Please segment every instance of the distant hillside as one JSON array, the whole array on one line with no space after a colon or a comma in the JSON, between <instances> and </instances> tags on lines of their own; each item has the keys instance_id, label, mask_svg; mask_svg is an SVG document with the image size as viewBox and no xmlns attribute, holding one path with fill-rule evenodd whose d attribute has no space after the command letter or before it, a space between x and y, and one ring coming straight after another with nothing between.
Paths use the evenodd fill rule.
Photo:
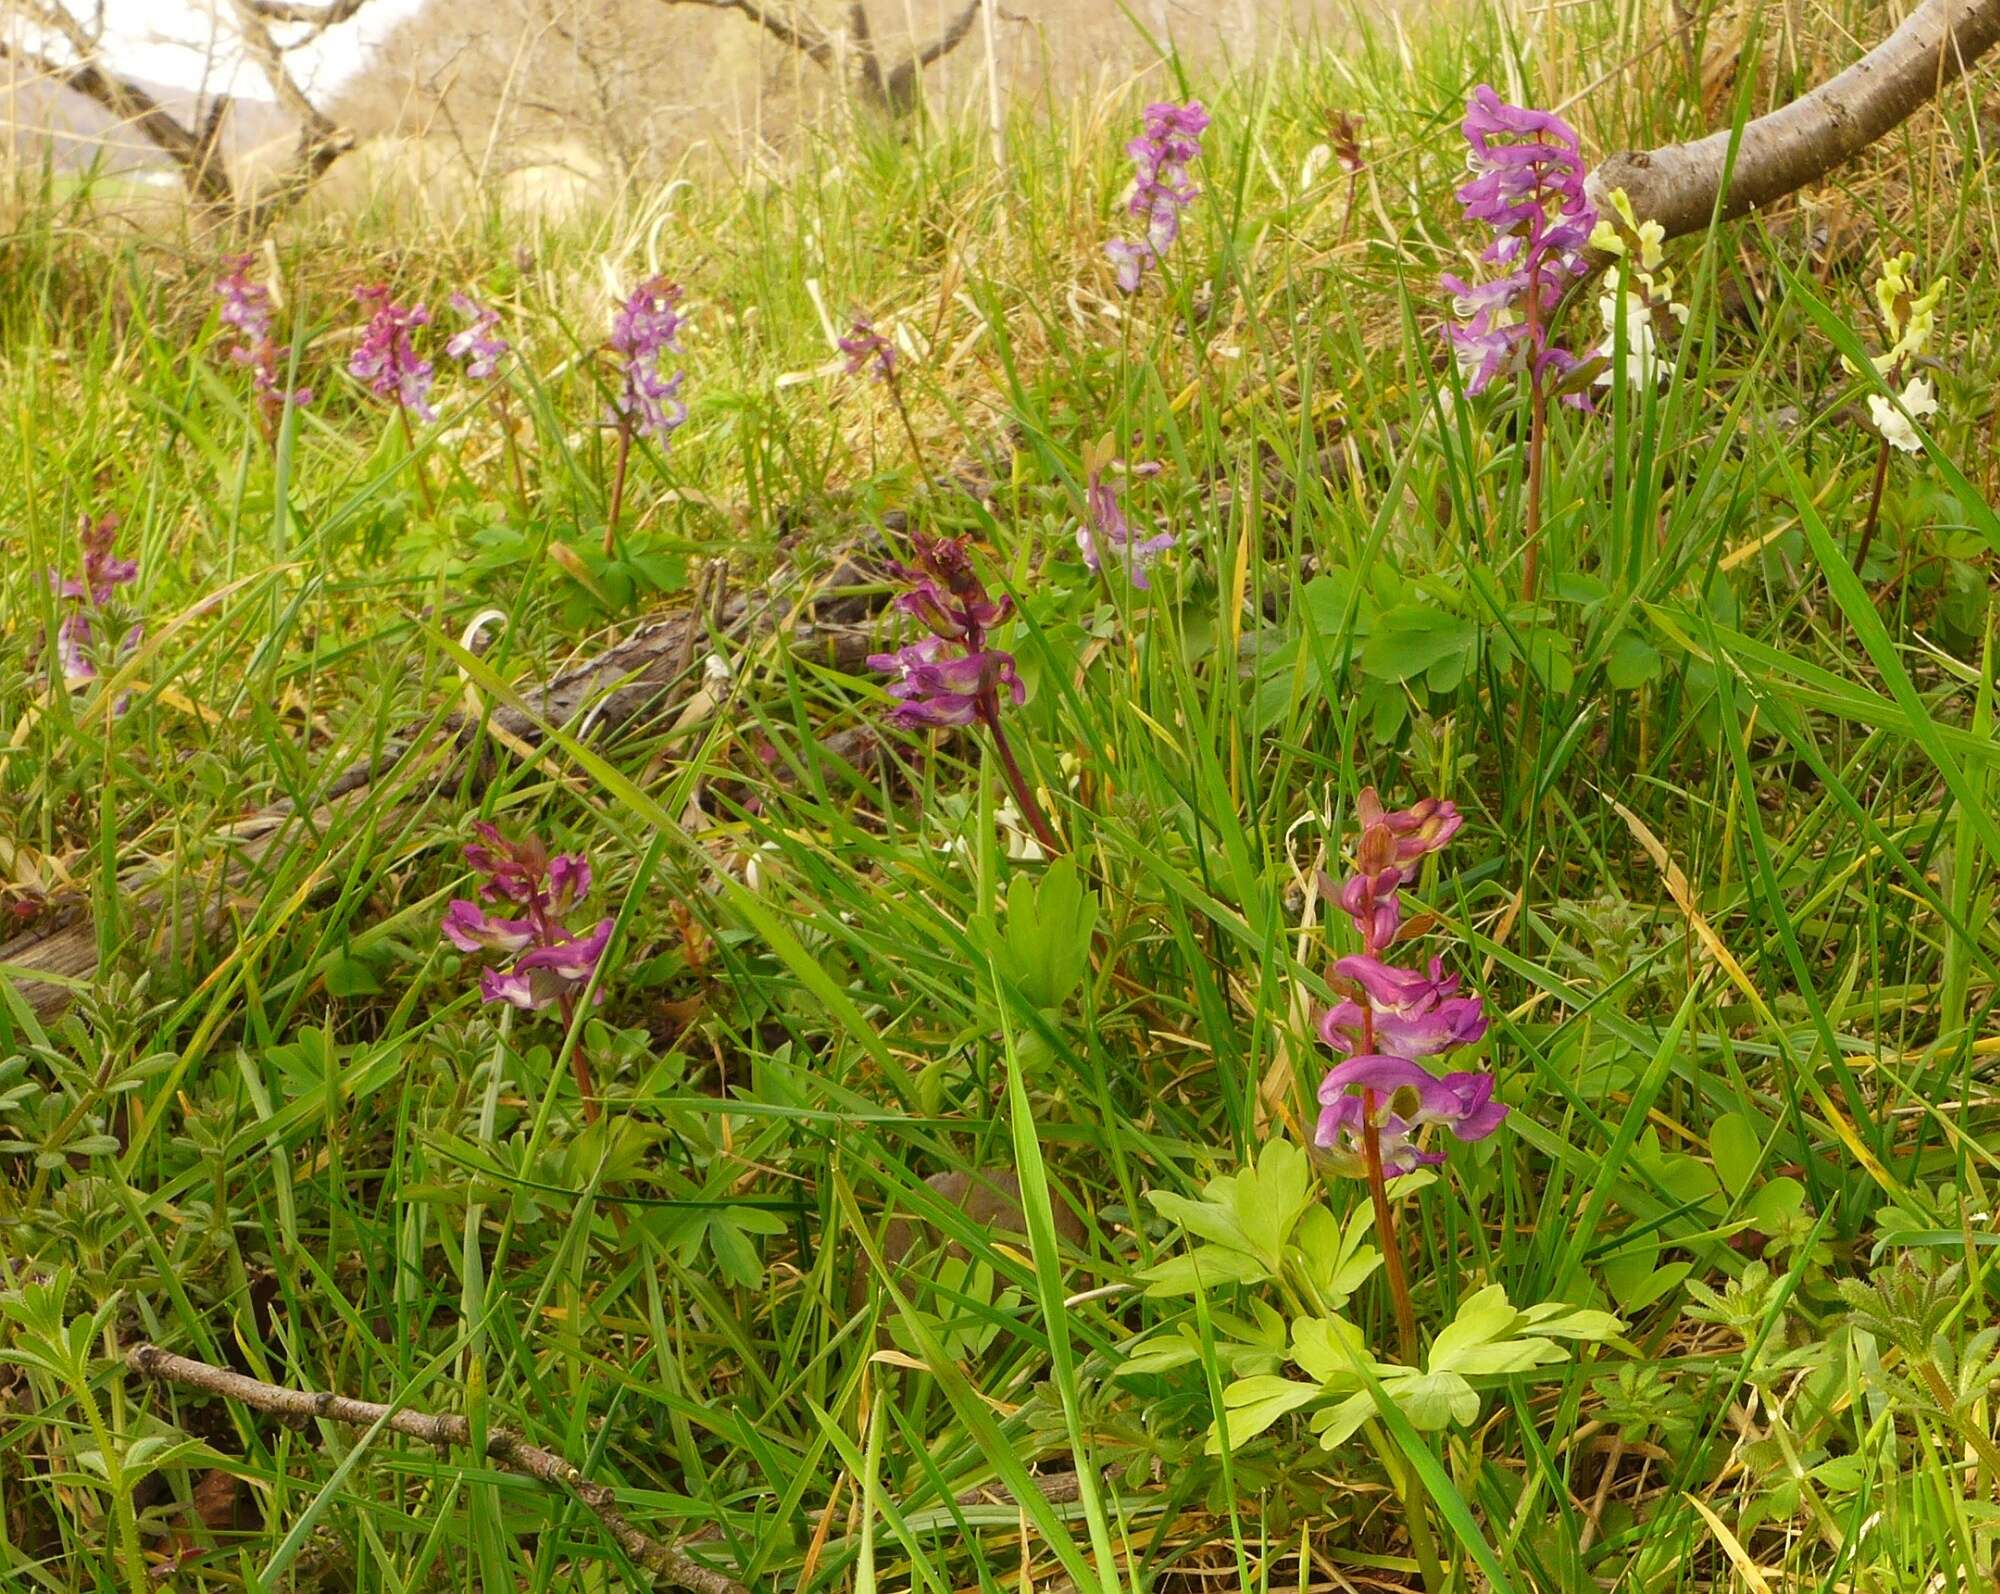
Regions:
<instances>
[{"instance_id":1,"label":"distant hillside","mask_svg":"<svg viewBox=\"0 0 2000 1594\"><path fill-rule=\"evenodd\" d=\"M96 104L44 78L27 73L8 60L0 59L0 156L10 164L37 167L50 158L58 172L83 172L95 166L110 173L170 169L170 163L139 133L123 125ZM223 146L224 159L233 165L250 151L289 132L290 120L271 100L238 97L227 114ZM141 80L139 85L186 125L194 123L207 106L194 90Z\"/></svg>"}]
</instances>

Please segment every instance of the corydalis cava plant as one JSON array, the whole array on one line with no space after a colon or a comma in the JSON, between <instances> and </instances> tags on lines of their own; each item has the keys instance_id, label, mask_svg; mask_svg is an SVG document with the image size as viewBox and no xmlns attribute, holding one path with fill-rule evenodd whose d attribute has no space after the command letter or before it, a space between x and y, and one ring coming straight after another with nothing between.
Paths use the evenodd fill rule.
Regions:
<instances>
[{"instance_id":1,"label":"corydalis cava plant","mask_svg":"<svg viewBox=\"0 0 2000 1594\"><path fill-rule=\"evenodd\" d=\"M1462 817L1449 801L1427 798L1407 809L1386 811L1372 786L1360 793L1353 873L1340 885L1322 885L1348 915L1362 941L1361 951L1336 961L1332 976L1349 994L1322 1017L1321 1039L1346 1058L1327 1072L1318 1092L1321 1109L1314 1140L1339 1173L1367 1179L1407 1360L1415 1351L1415 1325L1385 1186L1387 1177L1444 1161L1443 1151L1424 1142L1425 1131L1436 1129L1464 1142L1482 1139L1497 1129L1509 1110L1494 1100L1494 1080L1483 1071L1436 1072L1429 1061L1482 1038L1488 1024L1479 997L1459 994L1459 981L1434 957L1422 971L1394 966L1384 956L1426 933L1427 918L1405 919L1401 893L1415 878L1424 857L1442 849L1463 825Z\"/></svg>"},{"instance_id":2,"label":"corydalis cava plant","mask_svg":"<svg viewBox=\"0 0 2000 1594\"><path fill-rule=\"evenodd\" d=\"M411 338L412 329L430 324L430 310L422 302L407 307L395 303L386 284L372 284L355 289L355 300L369 310L369 318L348 366L350 374L367 385L375 397L396 403L399 413L410 414L427 423L436 418L428 399L434 382L434 364L418 355Z\"/></svg>"},{"instance_id":3,"label":"corydalis cava plant","mask_svg":"<svg viewBox=\"0 0 2000 1594\"><path fill-rule=\"evenodd\" d=\"M1664 227L1657 221L1638 218L1624 189L1618 188L1608 196L1609 214L1599 214L1589 240L1592 249L1616 261L1599 297L1599 309L1607 336L1596 352L1605 365L1595 376L1596 385L1611 385L1620 366L1621 344L1623 373L1628 386L1644 389L1670 373L1671 363L1659 350L1659 332L1688 321L1689 308L1675 300L1674 274L1664 266Z\"/></svg>"},{"instance_id":4,"label":"corydalis cava plant","mask_svg":"<svg viewBox=\"0 0 2000 1594\"><path fill-rule=\"evenodd\" d=\"M1020 706L1027 696L1012 654L990 644L990 633L1013 613L1011 598L993 599L972 567L964 539L931 537L915 532L915 564L894 568L906 589L893 601L897 609L919 622L926 634L894 651L869 656L870 667L890 674L891 723L905 729L940 728L979 724L990 734L1016 804L1046 852L1062 850L1013 752L1002 721L1004 706Z\"/></svg>"},{"instance_id":5,"label":"corydalis cava plant","mask_svg":"<svg viewBox=\"0 0 2000 1594\"><path fill-rule=\"evenodd\" d=\"M1139 290L1146 267L1160 260L1177 239L1184 212L1201 191L1188 180L1188 169L1202 154L1202 138L1212 119L1198 100L1182 104L1163 102L1147 105L1143 131L1125 146L1135 165L1135 181L1126 207L1129 214L1142 220L1145 230L1138 240L1115 239L1105 245L1106 256L1113 262L1117 286L1128 294Z\"/></svg>"},{"instance_id":6,"label":"corydalis cava plant","mask_svg":"<svg viewBox=\"0 0 2000 1594\"><path fill-rule=\"evenodd\" d=\"M84 687L99 676L95 647L100 629L106 625L105 610L119 588L137 579L137 561L117 557L113 551L120 519L114 512L93 520L89 515L82 516L78 533L78 574L49 571L49 585L66 610L56 630L56 652L65 682L72 688ZM123 630L116 651L121 659L136 649L143 638L143 626L135 624Z\"/></svg>"},{"instance_id":7,"label":"corydalis cava plant","mask_svg":"<svg viewBox=\"0 0 2000 1594\"><path fill-rule=\"evenodd\" d=\"M272 332L273 298L269 285L252 279L249 273L257 258L250 252L223 258L228 273L214 285L221 302L220 320L238 333L240 341L228 351L231 362L252 370L255 396L266 435L271 433L284 408L309 406L315 395L310 387L287 388L283 377L289 366L292 347L275 343Z\"/></svg>"},{"instance_id":8,"label":"corydalis cava plant","mask_svg":"<svg viewBox=\"0 0 2000 1594\"><path fill-rule=\"evenodd\" d=\"M1552 341L1551 319L1568 285L1588 269L1586 252L1597 217L1585 190L1586 171L1576 130L1556 114L1508 104L1488 85L1480 85L1470 99L1462 126L1472 175L1456 192L1466 219L1490 229L1492 237L1480 258L1498 274L1477 283L1447 273L1442 284L1452 294L1459 319L1446 325L1469 394L1480 394L1501 373L1522 373L1528 385L1530 416L1522 582L1524 597L1533 598L1538 561L1547 398L1554 387L1572 404L1588 406L1582 377L1564 386L1584 362Z\"/></svg>"},{"instance_id":9,"label":"corydalis cava plant","mask_svg":"<svg viewBox=\"0 0 2000 1594\"><path fill-rule=\"evenodd\" d=\"M1914 279L1915 256L1907 251L1887 258L1873 291L1889 346L1870 360L1877 375L1896 397L1871 392L1866 399L1880 441L1870 500L1855 559L1857 571L1864 565L1879 519L1891 450L1915 454L1923 446L1914 422L1931 418L1939 408L1931 378L1913 369L1926 358L1935 330L1936 308L1950 279L1938 278L1926 291L1918 292ZM1844 355L1841 363L1850 374L1858 374L1858 368Z\"/></svg>"},{"instance_id":10,"label":"corydalis cava plant","mask_svg":"<svg viewBox=\"0 0 2000 1594\"><path fill-rule=\"evenodd\" d=\"M537 836L509 842L491 822L477 821L472 827L479 840L464 847L465 862L482 877L477 899L457 898L449 903L441 926L444 939L463 952L493 954L509 966L483 968L479 984L482 1000L536 1013L557 1006L568 1030L580 995L588 988L607 947L614 921L606 916L580 932L565 923L591 891L591 866L584 854L551 854ZM587 1117L595 1119L598 1109L588 1059L579 1040L572 1050L572 1066ZM490 913L482 902L501 909Z\"/></svg>"},{"instance_id":11,"label":"corydalis cava plant","mask_svg":"<svg viewBox=\"0 0 2000 1594\"><path fill-rule=\"evenodd\" d=\"M680 397L685 371L663 372L664 356L679 353L681 288L657 275L635 287L615 310L608 346L618 363L618 385L612 396L612 420L618 432L618 449L607 516L604 550L606 558L612 557L634 437L649 437L663 448L686 419L687 407Z\"/></svg>"},{"instance_id":12,"label":"corydalis cava plant","mask_svg":"<svg viewBox=\"0 0 2000 1594\"><path fill-rule=\"evenodd\" d=\"M1135 588L1150 589L1149 567L1176 543L1170 529L1144 535L1129 520L1112 474L1117 467L1114 441L1108 434L1084 451L1083 461L1086 477L1086 514L1076 527L1076 540L1087 567L1095 574L1102 570L1108 553L1111 562L1124 570Z\"/></svg>"}]
</instances>

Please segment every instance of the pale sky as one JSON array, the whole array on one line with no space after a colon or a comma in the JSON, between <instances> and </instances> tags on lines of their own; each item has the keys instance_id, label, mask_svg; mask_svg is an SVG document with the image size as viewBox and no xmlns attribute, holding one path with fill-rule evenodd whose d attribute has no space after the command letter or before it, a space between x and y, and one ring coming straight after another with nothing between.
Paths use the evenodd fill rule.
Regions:
<instances>
[{"instance_id":1,"label":"pale sky","mask_svg":"<svg viewBox=\"0 0 2000 1594\"><path fill-rule=\"evenodd\" d=\"M104 0L107 52L113 64L131 76L195 89L209 72L209 87L268 97L261 73L242 62L240 45L229 22L230 6L223 0ZM288 53L292 70L302 87L319 98L363 64L369 51L398 22L417 12L424 0L369 0L350 22L328 30L312 47ZM300 35L300 28L273 25L273 34L281 45ZM89 15L88 0L66 0L76 15Z\"/></svg>"}]
</instances>

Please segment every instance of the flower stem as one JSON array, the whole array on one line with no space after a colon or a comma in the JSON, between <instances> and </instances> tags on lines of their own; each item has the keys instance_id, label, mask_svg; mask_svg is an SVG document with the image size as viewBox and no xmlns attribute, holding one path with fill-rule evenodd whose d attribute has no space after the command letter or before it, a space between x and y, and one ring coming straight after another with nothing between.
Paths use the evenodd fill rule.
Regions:
<instances>
[{"instance_id":1,"label":"flower stem","mask_svg":"<svg viewBox=\"0 0 2000 1594\"><path fill-rule=\"evenodd\" d=\"M901 392L900 383L893 375L888 381L893 403L901 422L912 451L913 459L928 489L935 493L936 484L931 474Z\"/></svg>"},{"instance_id":2,"label":"flower stem","mask_svg":"<svg viewBox=\"0 0 2000 1594\"><path fill-rule=\"evenodd\" d=\"M1537 586L1542 511L1544 454L1547 413L1547 400L1540 369L1533 356L1538 337L1531 331L1529 342L1530 431L1528 441L1528 470L1525 513L1525 541L1522 574L1523 601L1533 602ZM1527 315L1531 328L1537 324L1540 312L1532 291L1529 295Z\"/></svg>"},{"instance_id":3,"label":"flower stem","mask_svg":"<svg viewBox=\"0 0 2000 1594\"><path fill-rule=\"evenodd\" d=\"M417 456L417 444L406 407L399 403L397 407L397 415L410 459L410 465L418 484L420 493L428 512L434 519L437 513L437 505L421 461Z\"/></svg>"},{"instance_id":4,"label":"flower stem","mask_svg":"<svg viewBox=\"0 0 2000 1594\"><path fill-rule=\"evenodd\" d=\"M1018 763L1001 724L995 688L989 687L980 695L979 715L990 731L1006 778L1021 811L1039 843L1050 856L1059 855L1065 850L1055 835Z\"/></svg>"},{"instance_id":5,"label":"flower stem","mask_svg":"<svg viewBox=\"0 0 2000 1594\"><path fill-rule=\"evenodd\" d=\"M1854 569L1858 574L1864 565L1878 526L1878 518L1885 491L1886 477L1890 459L1890 446L1885 437L1878 443L1878 452L1870 500L1854 562Z\"/></svg>"},{"instance_id":6,"label":"flower stem","mask_svg":"<svg viewBox=\"0 0 2000 1594\"><path fill-rule=\"evenodd\" d=\"M1397 1320L1401 1360L1407 1365L1417 1365L1417 1332L1407 1278L1388 1197L1378 1128L1374 1120L1375 1099L1373 1091L1362 1091L1363 1139L1370 1195L1389 1288Z\"/></svg>"},{"instance_id":7,"label":"flower stem","mask_svg":"<svg viewBox=\"0 0 2000 1594\"><path fill-rule=\"evenodd\" d=\"M603 552L606 559L613 557L615 550L615 536L623 502L632 440L632 428L628 419L621 418L619 425L619 442L608 509Z\"/></svg>"},{"instance_id":8,"label":"flower stem","mask_svg":"<svg viewBox=\"0 0 2000 1594\"><path fill-rule=\"evenodd\" d=\"M573 993L564 990L559 999L565 1035L575 1032L570 1042L570 1061L572 1073L580 1093L585 1121L593 1124L601 1115L601 1108L598 1102L588 1053L581 1030L574 1025L575 1003Z\"/></svg>"},{"instance_id":9,"label":"flower stem","mask_svg":"<svg viewBox=\"0 0 2000 1594\"><path fill-rule=\"evenodd\" d=\"M503 440L519 505L524 515L528 507L528 496L523 467L513 427L509 391L504 380L494 382L493 389Z\"/></svg>"}]
</instances>

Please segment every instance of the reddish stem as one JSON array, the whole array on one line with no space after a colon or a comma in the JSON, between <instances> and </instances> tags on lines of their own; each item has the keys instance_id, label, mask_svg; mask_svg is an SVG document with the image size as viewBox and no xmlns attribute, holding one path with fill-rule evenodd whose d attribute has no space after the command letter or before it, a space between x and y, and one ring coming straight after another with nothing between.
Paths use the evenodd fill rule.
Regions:
<instances>
[{"instance_id":1,"label":"reddish stem","mask_svg":"<svg viewBox=\"0 0 2000 1594\"><path fill-rule=\"evenodd\" d=\"M1065 851L1056 837L1018 763L1001 724L996 689L989 685L982 691L979 701L979 715L991 732L1007 781L1025 818L1045 852L1054 856Z\"/></svg>"},{"instance_id":2,"label":"reddish stem","mask_svg":"<svg viewBox=\"0 0 2000 1594\"><path fill-rule=\"evenodd\" d=\"M1541 313L1536 286L1531 282L1527 301L1530 407L1525 543L1522 579L1523 599L1530 602L1534 599L1537 585L1543 487L1543 459L1546 424L1546 398L1537 354Z\"/></svg>"},{"instance_id":3,"label":"reddish stem","mask_svg":"<svg viewBox=\"0 0 2000 1594\"><path fill-rule=\"evenodd\" d=\"M587 1123L594 1123L601 1115L601 1108L597 1099L593 1076L584 1039L579 1030L570 1049L570 1062L573 1076L580 1092L584 1117ZM574 1026L575 1008L574 995L564 990L559 999L566 1037Z\"/></svg>"},{"instance_id":4,"label":"reddish stem","mask_svg":"<svg viewBox=\"0 0 2000 1594\"><path fill-rule=\"evenodd\" d=\"M409 458L410 466L415 476L428 513L435 519L437 506L416 450L417 445L406 407L398 402L397 413Z\"/></svg>"},{"instance_id":5,"label":"reddish stem","mask_svg":"<svg viewBox=\"0 0 2000 1594\"><path fill-rule=\"evenodd\" d=\"M619 444L608 510L603 553L606 559L613 557L615 550L615 536L623 503L632 438L630 419L621 417L619 424Z\"/></svg>"},{"instance_id":6,"label":"reddish stem","mask_svg":"<svg viewBox=\"0 0 2000 1594\"><path fill-rule=\"evenodd\" d=\"M1363 1116L1363 1139L1371 1199L1387 1277L1398 1326L1401 1359L1408 1365L1417 1364L1417 1331L1406 1273L1398 1241L1392 1209L1388 1199L1378 1128L1374 1120L1374 1092L1364 1089L1362 1094Z\"/></svg>"},{"instance_id":7,"label":"reddish stem","mask_svg":"<svg viewBox=\"0 0 2000 1594\"><path fill-rule=\"evenodd\" d=\"M1870 500L1854 564L1857 574L1862 570L1878 526L1879 511L1883 500L1890 457L1890 446L1885 437L1880 441Z\"/></svg>"}]
</instances>

